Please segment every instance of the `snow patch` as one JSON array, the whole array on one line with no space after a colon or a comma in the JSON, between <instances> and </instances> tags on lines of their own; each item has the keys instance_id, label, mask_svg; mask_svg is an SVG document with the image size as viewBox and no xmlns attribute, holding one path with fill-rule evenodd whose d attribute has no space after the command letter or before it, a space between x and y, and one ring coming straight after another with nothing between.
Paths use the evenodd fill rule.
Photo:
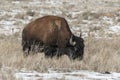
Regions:
<instances>
[{"instance_id":1,"label":"snow patch","mask_svg":"<svg viewBox=\"0 0 120 80\"><path fill-rule=\"evenodd\" d=\"M62 72L52 71L48 71L48 73L40 73L35 71L31 72L27 72L23 71L24 72L19 72L15 73L15 77L19 80L19 79L28 80L35 80L40 79L45 80L58 79L73 80L83 80L81 79L88 80L119 80L120 78L120 73L116 73L114 72L110 74L104 74L97 72L90 71L80 70L75 70L77 71L66 72Z\"/></svg>"},{"instance_id":2,"label":"snow patch","mask_svg":"<svg viewBox=\"0 0 120 80\"><path fill-rule=\"evenodd\" d=\"M114 26L109 27L109 30L115 33L116 33L120 32L120 26L116 25Z\"/></svg>"}]
</instances>

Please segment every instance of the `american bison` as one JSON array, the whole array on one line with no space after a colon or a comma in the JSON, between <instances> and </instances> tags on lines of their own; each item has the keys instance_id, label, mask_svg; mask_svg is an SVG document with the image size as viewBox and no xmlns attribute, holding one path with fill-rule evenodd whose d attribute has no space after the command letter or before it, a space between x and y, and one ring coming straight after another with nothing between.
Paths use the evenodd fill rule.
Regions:
<instances>
[{"instance_id":1,"label":"american bison","mask_svg":"<svg viewBox=\"0 0 120 80\"><path fill-rule=\"evenodd\" d=\"M74 36L71 31L67 22L64 18L56 16L48 15L50 16L45 16L37 19L33 21L26 25L27 26L23 29L22 36L22 44L24 55L28 55L32 50L35 54L36 49L38 53L39 52L44 52L45 54L45 56L50 57L56 56L59 57L63 55L64 54L68 55L71 59L75 59L77 58L81 59L83 58L84 48L84 40L80 37ZM37 49L36 47L37 45Z\"/></svg>"}]
</instances>

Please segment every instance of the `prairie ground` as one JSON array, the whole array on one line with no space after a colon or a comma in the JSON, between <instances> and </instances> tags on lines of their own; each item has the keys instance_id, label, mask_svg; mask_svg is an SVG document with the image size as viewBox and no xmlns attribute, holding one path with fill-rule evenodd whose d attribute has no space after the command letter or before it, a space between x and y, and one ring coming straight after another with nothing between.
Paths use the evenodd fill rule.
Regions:
<instances>
[{"instance_id":1,"label":"prairie ground","mask_svg":"<svg viewBox=\"0 0 120 80\"><path fill-rule=\"evenodd\" d=\"M14 72L22 70L34 70L40 72L47 72L50 68L53 69L61 69L65 71L74 70L89 70L101 72L120 72L120 41L120 4L120 0L75 0L28 0L0 0L0 79L7 80L14 80L14 75L13 77ZM67 20L71 30L75 35L79 35L80 31L82 31L82 37L84 38L85 42L84 59L80 61L77 60L73 61L69 59L66 55L62 56L60 59L54 58L53 59L47 58L44 57L44 53L40 53L26 57L23 57L23 55L21 43L21 33L25 25L31 21L37 18L44 16L45 15L54 15L63 17Z\"/></svg>"}]
</instances>

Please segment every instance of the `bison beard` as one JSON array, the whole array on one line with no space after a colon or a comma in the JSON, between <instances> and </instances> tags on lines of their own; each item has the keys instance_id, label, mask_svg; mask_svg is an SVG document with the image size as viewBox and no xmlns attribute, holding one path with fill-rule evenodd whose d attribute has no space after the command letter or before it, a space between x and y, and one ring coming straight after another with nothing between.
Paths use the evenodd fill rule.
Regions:
<instances>
[{"instance_id":1,"label":"bison beard","mask_svg":"<svg viewBox=\"0 0 120 80\"><path fill-rule=\"evenodd\" d=\"M53 58L55 56L59 57L58 58L65 54L68 55L69 58L74 60L75 59L79 59L77 58L81 59L83 58L84 44L84 40L80 37L74 36L71 32L68 25L67 21L63 18L55 16L45 16L41 18L39 18L31 22L27 25L26 26L23 30L22 35L22 43L23 51L25 56L28 56L31 51L33 53L44 52L45 56L45 57L49 57Z\"/></svg>"}]
</instances>

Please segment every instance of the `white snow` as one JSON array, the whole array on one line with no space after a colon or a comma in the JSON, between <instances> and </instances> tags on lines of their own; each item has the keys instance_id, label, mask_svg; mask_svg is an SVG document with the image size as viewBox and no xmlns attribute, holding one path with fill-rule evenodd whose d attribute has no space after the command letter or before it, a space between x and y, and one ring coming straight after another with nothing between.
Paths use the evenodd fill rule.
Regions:
<instances>
[{"instance_id":1,"label":"white snow","mask_svg":"<svg viewBox=\"0 0 120 80\"><path fill-rule=\"evenodd\" d=\"M21 1L12 1L12 3L17 4L21 3L19 2Z\"/></svg>"},{"instance_id":2,"label":"white snow","mask_svg":"<svg viewBox=\"0 0 120 80\"><path fill-rule=\"evenodd\" d=\"M17 72L15 73L15 77L19 80L19 79L26 80L35 80L40 79L45 80L58 79L73 80L120 80L120 73L112 72L110 74L106 74L97 72L82 70L80 70L76 71L78 70L74 71L75 70L68 72L64 72L50 71L47 73L41 73L33 71L34 72L24 72L26 71L21 72Z\"/></svg>"},{"instance_id":3,"label":"white snow","mask_svg":"<svg viewBox=\"0 0 120 80\"><path fill-rule=\"evenodd\" d=\"M13 1L10 3L14 5L18 5L22 4L22 5L18 7L20 9L12 8L11 8L8 10L1 9L0 12L0 17L3 17L0 22L0 34L12 35L13 34L16 32L20 32L19 31L17 27L19 27L14 23L18 23L22 25L19 26L23 28L25 24L27 24L30 20L34 19L34 17L26 15L25 15L28 10L25 9L24 6L27 8L27 7L36 8L33 11L39 15L39 17L45 15L63 15L67 20L73 33L78 34L79 34L80 30L82 30L84 34L83 33L83 37L87 37L87 36L89 32L87 32L90 26L92 26L101 27L103 29L102 27L106 27L104 29L103 31L105 31L105 36L109 34L110 33L116 34L120 33L120 27L119 23L115 23L119 18L120 17L116 16L113 18L105 16L100 17L100 21L99 19L95 20L85 20L83 19L79 24L79 18L82 18L82 15L80 15L86 11L80 10L78 10L80 9L75 7L80 4L75 1L68 1L64 0L60 1L54 0L47 0L43 1L37 0L32 0L34 1L29 1L27 4L21 1ZM24 18L23 19L21 18L18 19L14 16L21 14L22 14ZM97 33L92 32L95 34L95 38L96 36L98 37L96 38L101 37L99 31L97 32L99 33L95 32ZM98 12L93 10L92 13L96 13L97 15L97 13ZM13 29L13 27L15 32L12 32L11 29ZM70 9L69 10L69 5L72 8ZM120 12L117 12L117 14L120 14ZM72 16L68 18L68 15ZM4 20L4 17L8 17L6 18ZM76 8L72 7L72 6L76 6L74 7ZM73 27L76 26L78 27ZM88 17L90 17L89 15ZM106 26L107 24L107 28ZM39 8L41 9L38 9Z\"/></svg>"},{"instance_id":4,"label":"white snow","mask_svg":"<svg viewBox=\"0 0 120 80\"><path fill-rule=\"evenodd\" d=\"M16 22L14 21L9 21L1 20L0 23L0 25L12 25Z\"/></svg>"},{"instance_id":5,"label":"white snow","mask_svg":"<svg viewBox=\"0 0 120 80\"><path fill-rule=\"evenodd\" d=\"M117 25L109 27L109 30L115 33L120 33L120 26Z\"/></svg>"}]
</instances>

